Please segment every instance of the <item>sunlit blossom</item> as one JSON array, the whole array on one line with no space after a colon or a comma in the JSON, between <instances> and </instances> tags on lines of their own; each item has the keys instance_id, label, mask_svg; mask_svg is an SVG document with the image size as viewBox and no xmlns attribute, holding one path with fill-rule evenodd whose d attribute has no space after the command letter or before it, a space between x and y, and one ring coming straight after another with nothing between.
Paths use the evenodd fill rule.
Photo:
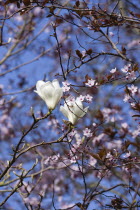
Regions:
<instances>
[{"instance_id":1,"label":"sunlit blossom","mask_svg":"<svg viewBox=\"0 0 140 210\"><path fill-rule=\"evenodd\" d=\"M88 102L92 102L93 97L90 95L88 93L85 97L85 98Z\"/></svg>"},{"instance_id":2,"label":"sunlit blossom","mask_svg":"<svg viewBox=\"0 0 140 210\"><path fill-rule=\"evenodd\" d=\"M91 87L95 85L97 85L96 81L92 79L88 79L88 82L84 84L87 86Z\"/></svg>"},{"instance_id":3,"label":"sunlit blossom","mask_svg":"<svg viewBox=\"0 0 140 210\"><path fill-rule=\"evenodd\" d=\"M95 123L92 124L94 128L95 127L98 125Z\"/></svg>"},{"instance_id":4,"label":"sunlit blossom","mask_svg":"<svg viewBox=\"0 0 140 210\"><path fill-rule=\"evenodd\" d=\"M131 92L133 96L134 96L137 91L138 91L138 87L137 87L132 84L129 88L128 86L128 88Z\"/></svg>"},{"instance_id":5,"label":"sunlit blossom","mask_svg":"<svg viewBox=\"0 0 140 210\"><path fill-rule=\"evenodd\" d=\"M106 158L111 160L112 158L113 160L113 157L109 151L106 155Z\"/></svg>"},{"instance_id":6,"label":"sunlit blossom","mask_svg":"<svg viewBox=\"0 0 140 210\"><path fill-rule=\"evenodd\" d=\"M110 69L110 73L114 74L116 72L116 68L115 68L111 70Z\"/></svg>"},{"instance_id":7,"label":"sunlit blossom","mask_svg":"<svg viewBox=\"0 0 140 210\"><path fill-rule=\"evenodd\" d=\"M135 108L135 103L133 102L130 104L132 108Z\"/></svg>"},{"instance_id":8,"label":"sunlit blossom","mask_svg":"<svg viewBox=\"0 0 140 210\"><path fill-rule=\"evenodd\" d=\"M63 83L62 81L63 86L70 86L70 83L68 81L64 81Z\"/></svg>"},{"instance_id":9,"label":"sunlit blossom","mask_svg":"<svg viewBox=\"0 0 140 210\"><path fill-rule=\"evenodd\" d=\"M60 100L63 94L63 91L59 84L58 80L56 79L51 82L49 81L47 82L45 82L41 80L40 80L37 82L36 87L37 91L36 89L35 91L45 102L49 109L54 110L56 106Z\"/></svg>"},{"instance_id":10,"label":"sunlit blossom","mask_svg":"<svg viewBox=\"0 0 140 210\"><path fill-rule=\"evenodd\" d=\"M132 80L131 81L136 79L136 73L133 71L129 72L128 72L126 76L127 81L128 80Z\"/></svg>"},{"instance_id":11,"label":"sunlit blossom","mask_svg":"<svg viewBox=\"0 0 140 210\"><path fill-rule=\"evenodd\" d=\"M71 89L70 88L69 86L64 86L62 87L63 91L63 92L67 92Z\"/></svg>"},{"instance_id":12,"label":"sunlit blossom","mask_svg":"<svg viewBox=\"0 0 140 210\"><path fill-rule=\"evenodd\" d=\"M70 83L68 81L64 81L63 83L62 81L63 87L62 86L63 92L66 92L70 90Z\"/></svg>"},{"instance_id":13,"label":"sunlit blossom","mask_svg":"<svg viewBox=\"0 0 140 210\"><path fill-rule=\"evenodd\" d=\"M81 101L84 101L85 97L86 96L81 95L77 98Z\"/></svg>"},{"instance_id":14,"label":"sunlit blossom","mask_svg":"<svg viewBox=\"0 0 140 210\"><path fill-rule=\"evenodd\" d=\"M114 35L114 33L113 32L109 32L109 34L112 38Z\"/></svg>"},{"instance_id":15,"label":"sunlit blossom","mask_svg":"<svg viewBox=\"0 0 140 210\"><path fill-rule=\"evenodd\" d=\"M123 100L124 102L128 102L128 101L130 98L131 97L127 94L126 94Z\"/></svg>"},{"instance_id":16,"label":"sunlit blossom","mask_svg":"<svg viewBox=\"0 0 140 210\"><path fill-rule=\"evenodd\" d=\"M128 128L128 124L125 122L121 124L122 128L127 129Z\"/></svg>"},{"instance_id":17,"label":"sunlit blossom","mask_svg":"<svg viewBox=\"0 0 140 210\"><path fill-rule=\"evenodd\" d=\"M69 98L65 101L64 106L62 106L60 107L60 111L62 112L64 116L68 118L68 119L72 124L76 124L78 120L79 119L83 117L87 112L88 111L88 107L84 108L83 109L83 105L82 103L79 99L78 97L74 102L74 99L73 98Z\"/></svg>"},{"instance_id":18,"label":"sunlit blossom","mask_svg":"<svg viewBox=\"0 0 140 210\"><path fill-rule=\"evenodd\" d=\"M121 69L122 72L127 73L128 72L130 67L131 67L131 64L127 64L129 65L126 65L122 68Z\"/></svg>"},{"instance_id":19,"label":"sunlit blossom","mask_svg":"<svg viewBox=\"0 0 140 210\"><path fill-rule=\"evenodd\" d=\"M90 129L86 128L83 130L83 135L87 137L91 137L92 135L92 133Z\"/></svg>"}]
</instances>

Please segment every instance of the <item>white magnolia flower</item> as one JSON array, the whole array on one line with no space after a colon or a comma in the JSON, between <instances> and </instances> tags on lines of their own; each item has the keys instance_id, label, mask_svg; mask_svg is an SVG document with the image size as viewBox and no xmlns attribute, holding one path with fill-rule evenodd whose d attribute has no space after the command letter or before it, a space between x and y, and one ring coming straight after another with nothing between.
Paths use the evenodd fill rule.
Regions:
<instances>
[{"instance_id":1,"label":"white magnolia flower","mask_svg":"<svg viewBox=\"0 0 140 210\"><path fill-rule=\"evenodd\" d=\"M88 109L88 107L84 108L83 109L83 105L80 99L78 97L77 99L72 101L68 98L64 104L65 105L60 107L60 111L64 114L64 116L68 118L68 119L73 125L76 124L77 120L82 117L87 113Z\"/></svg>"},{"instance_id":2,"label":"white magnolia flower","mask_svg":"<svg viewBox=\"0 0 140 210\"><path fill-rule=\"evenodd\" d=\"M36 84L36 88L35 92L43 99L48 107L48 108L53 110L56 106L60 100L63 94L63 91L59 84L58 80L56 79L51 82L49 81L47 82L45 82L41 80L39 80Z\"/></svg>"}]
</instances>

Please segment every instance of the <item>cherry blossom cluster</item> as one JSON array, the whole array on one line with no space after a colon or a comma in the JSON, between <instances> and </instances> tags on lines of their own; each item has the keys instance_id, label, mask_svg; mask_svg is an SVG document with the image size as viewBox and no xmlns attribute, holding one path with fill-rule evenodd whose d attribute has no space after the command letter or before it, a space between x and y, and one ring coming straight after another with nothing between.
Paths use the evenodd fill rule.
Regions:
<instances>
[{"instance_id":1,"label":"cherry blossom cluster","mask_svg":"<svg viewBox=\"0 0 140 210\"><path fill-rule=\"evenodd\" d=\"M70 83L68 81L64 81L63 83L62 81L63 87L62 86L63 92L68 92L70 89Z\"/></svg>"},{"instance_id":2,"label":"cherry blossom cluster","mask_svg":"<svg viewBox=\"0 0 140 210\"><path fill-rule=\"evenodd\" d=\"M76 144L80 144L82 139L81 138L81 137L77 130L73 129L67 136L67 137L70 143L74 138L76 140Z\"/></svg>"},{"instance_id":3,"label":"cherry blossom cluster","mask_svg":"<svg viewBox=\"0 0 140 210\"><path fill-rule=\"evenodd\" d=\"M128 102L132 108L133 110L134 108L134 110L139 112L139 108L140 104L139 100L140 94L140 89L136 86L133 84L131 86L127 87L127 94L125 94L123 101L126 102Z\"/></svg>"},{"instance_id":4,"label":"cherry blossom cluster","mask_svg":"<svg viewBox=\"0 0 140 210\"><path fill-rule=\"evenodd\" d=\"M121 71L126 74L125 75L125 76L127 80L135 80L136 79L136 75L135 71L131 69L131 64L127 64L129 65L125 65L122 69L121 67Z\"/></svg>"},{"instance_id":5,"label":"cherry blossom cluster","mask_svg":"<svg viewBox=\"0 0 140 210\"><path fill-rule=\"evenodd\" d=\"M45 165L55 165L58 161L60 157L60 156L59 152L57 155L53 155L48 157L44 162Z\"/></svg>"},{"instance_id":6,"label":"cherry blossom cluster","mask_svg":"<svg viewBox=\"0 0 140 210\"><path fill-rule=\"evenodd\" d=\"M5 111L5 114L4 112L0 118L0 125L1 123L0 130L1 140L7 138L9 138L9 133L12 137L12 132L14 128L13 127L12 120L10 116L8 116L8 115Z\"/></svg>"},{"instance_id":7,"label":"cherry blossom cluster","mask_svg":"<svg viewBox=\"0 0 140 210\"><path fill-rule=\"evenodd\" d=\"M121 115L120 117L118 110L114 108L106 108L106 107L102 109L102 113L106 122L115 122L116 120L120 120L121 119Z\"/></svg>"},{"instance_id":8,"label":"cherry blossom cluster","mask_svg":"<svg viewBox=\"0 0 140 210\"><path fill-rule=\"evenodd\" d=\"M77 98L81 100L79 101L84 101L85 99L88 103L92 102L93 97L89 94L85 95L81 95Z\"/></svg>"},{"instance_id":9,"label":"cherry blossom cluster","mask_svg":"<svg viewBox=\"0 0 140 210\"><path fill-rule=\"evenodd\" d=\"M131 65L132 64L127 64L129 65L125 65L122 69L121 67L121 71L124 75L125 73L125 79L129 81L132 81L136 79L136 73L133 69ZM119 76L120 72L116 70L118 69L116 67L112 69L111 68L110 72L112 75L113 77L113 75L117 76L117 72Z\"/></svg>"},{"instance_id":10,"label":"cherry blossom cluster","mask_svg":"<svg viewBox=\"0 0 140 210\"><path fill-rule=\"evenodd\" d=\"M91 129L87 128L86 127L83 131L83 135L87 137L92 137L92 134Z\"/></svg>"}]
</instances>

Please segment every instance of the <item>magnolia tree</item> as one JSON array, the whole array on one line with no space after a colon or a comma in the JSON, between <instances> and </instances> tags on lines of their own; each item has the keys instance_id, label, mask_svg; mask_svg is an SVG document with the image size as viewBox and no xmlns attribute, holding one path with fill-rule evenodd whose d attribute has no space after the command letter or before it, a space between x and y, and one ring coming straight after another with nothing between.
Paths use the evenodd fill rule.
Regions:
<instances>
[{"instance_id":1,"label":"magnolia tree","mask_svg":"<svg viewBox=\"0 0 140 210\"><path fill-rule=\"evenodd\" d=\"M139 35L140 31L140 6L138 0L81 0L77 1L71 0L7 0L0 2L0 65L0 137L1 141L0 154L0 209L7 210L23 209L32 210L78 210L129 209L136 210L140 209L139 150L140 146L140 127L139 123L140 111L139 65L140 41Z\"/></svg>"}]
</instances>

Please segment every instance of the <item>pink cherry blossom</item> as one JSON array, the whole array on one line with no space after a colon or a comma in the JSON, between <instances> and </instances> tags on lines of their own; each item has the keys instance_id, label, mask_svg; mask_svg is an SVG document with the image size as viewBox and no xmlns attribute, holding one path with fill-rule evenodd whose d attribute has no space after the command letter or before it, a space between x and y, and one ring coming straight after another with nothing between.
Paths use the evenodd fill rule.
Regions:
<instances>
[{"instance_id":1,"label":"pink cherry blossom","mask_svg":"<svg viewBox=\"0 0 140 210\"><path fill-rule=\"evenodd\" d=\"M127 81L128 80L132 80L131 81L136 79L136 75L134 71L130 71L132 72L128 72L126 76Z\"/></svg>"},{"instance_id":2,"label":"pink cherry blossom","mask_svg":"<svg viewBox=\"0 0 140 210\"><path fill-rule=\"evenodd\" d=\"M92 135L92 133L90 129L86 128L83 130L83 135L87 137L91 137Z\"/></svg>"},{"instance_id":3,"label":"pink cherry blossom","mask_svg":"<svg viewBox=\"0 0 140 210\"><path fill-rule=\"evenodd\" d=\"M110 69L110 73L114 74L116 72L116 68L115 68L111 70Z\"/></svg>"},{"instance_id":4,"label":"pink cherry blossom","mask_svg":"<svg viewBox=\"0 0 140 210\"><path fill-rule=\"evenodd\" d=\"M95 127L98 125L95 123L92 124L94 128Z\"/></svg>"},{"instance_id":5,"label":"pink cherry blossom","mask_svg":"<svg viewBox=\"0 0 140 210\"><path fill-rule=\"evenodd\" d=\"M63 83L62 81L63 87L62 88L63 92L68 92L70 89L70 83L68 81L64 81Z\"/></svg>"},{"instance_id":6,"label":"pink cherry blossom","mask_svg":"<svg viewBox=\"0 0 140 210\"><path fill-rule=\"evenodd\" d=\"M88 95L85 96L85 98L88 102L92 102L93 97L92 96L88 94Z\"/></svg>"},{"instance_id":7,"label":"pink cherry blossom","mask_svg":"<svg viewBox=\"0 0 140 210\"><path fill-rule=\"evenodd\" d=\"M128 128L128 124L125 122L121 124L122 128L127 129Z\"/></svg>"},{"instance_id":8,"label":"pink cherry blossom","mask_svg":"<svg viewBox=\"0 0 140 210\"><path fill-rule=\"evenodd\" d=\"M132 108L135 108L135 103L133 102L130 104Z\"/></svg>"},{"instance_id":9,"label":"pink cherry blossom","mask_svg":"<svg viewBox=\"0 0 140 210\"><path fill-rule=\"evenodd\" d=\"M87 86L91 87L95 85L96 85L96 81L92 79L88 79L88 82L84 84Z\"/></svg>"},{"instance_id":10,"label":"pink cherry blossom","mask_svg":"<svg viewBox=\"0 0 140 210\"><path fill-rule=\"evenodd\" d=\"M84 101L85 97L86 96L80 95L78 98L81 100L79 101Z\"/></svg>"},{"instance_id":11,"label":"pink cherry blossom","mask_svg":"<svg viewBox=\"0 0 140 210\"><path fill-rule=\"evenodd\" d=\"M70 83L68 81L64 81L63 83L62 81L63 86L70 86Z\"/></svg>"},{"instance_id":12,"label":"pink cherry blossom","mask_svg":"<svg viewBox=\"0 0 140 210\"><path fill-rule=\"evenodd\" d=\"M62 88L63 92L68 92L70 89L70 87L68 86L63 86Z\"/></svg>"},{"instance_id":13,"label":"pink cherry blossom","mask_svg":"<svg viewBox=\"0 0 140 210\"><path fill-rule=\"evenodd\" d=\"M113 157L109 151L106 155L106 158L112 160L113 158Z\"/></svg>"},{"instance_id":14,"label":"pink cherry blossom","mask_svg":"<svg viewBox=\"0 0 140 210\"><path fill-rule=\"evenodd\" d=\"M112 38L114 35L114 33L113 32L109 32L109 34Z\"/></svg>"},{"instance_id":15,"label":"pink cherry blossom","mask_svg":"<svg viewBox=\"0 0 140 210\"><path fill-rule=\"evenodd\" d=\"M127 94L126 94L123 100L124 102L128 102L128 101L130 98L131 97Z\"/></svg>"},{"instance_id":16,"label":"pink cherry blossom","mask_svg":"<svg viewBox=\"0 0 140 210\"><path fill-rule=\"evenodd\" d=\"M130 87L127 88L131 91L132 95L133 97L138 90L138 87L137 87L132 84Z\"/></svg>"},{"instance_id":17,"label":"pink cherry blossom","mask_svg":"<svg viewBox=\"0 0 140 210\"><path fill-rule=\"evenodd\" d=\"M127 64L129 65L126 65L122 68L121 69L122 72L127 73L128 72L130 67L131 67L131 64Z\"/></svg>"},{"instance_id":18,"label":"pink cherry blossom","mask_svg":"<svg viewBox=\"0 0 140 210\"><path fill-rule=\"evenodd\" d=\"M66 101L66 103L70 106L74 105L72 104L75 103L75 97L73 96L69 96Z\"/></svg>"}]
</instances>

